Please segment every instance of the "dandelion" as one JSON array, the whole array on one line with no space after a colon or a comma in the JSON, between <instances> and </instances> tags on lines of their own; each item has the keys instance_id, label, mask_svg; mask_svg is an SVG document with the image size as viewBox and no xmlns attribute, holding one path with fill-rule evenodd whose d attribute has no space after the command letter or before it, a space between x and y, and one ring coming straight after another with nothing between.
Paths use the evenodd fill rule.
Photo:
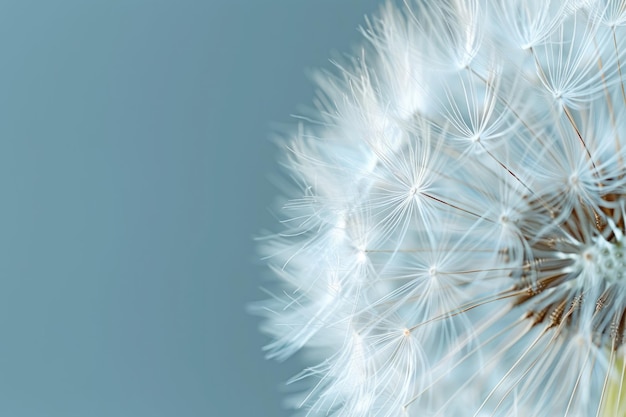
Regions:
<instances>
[{"instance_id":1,"label":"dandelion","mask_svg":"<svg viewBox=\"0 0 626 417\"><path fill-rule=\"evenodd\" d=\"M305 386L293 404L306 416L471 416L626 416L626 92L622 67L626 59L626 2L622 0L458 0L430 1L408 0L402 5L388 4L363 27L364 46L354 59L337 64L337 72L318 75L320 91L314 115L285 144L285 167L292 179L280 232L266 235L260 246L278 280L269 299L255 306L266 317L264 328L274 339L266 348L268 357L284 360L302 349L309 366L291 381Z\"/></svg>"}]
</instances>

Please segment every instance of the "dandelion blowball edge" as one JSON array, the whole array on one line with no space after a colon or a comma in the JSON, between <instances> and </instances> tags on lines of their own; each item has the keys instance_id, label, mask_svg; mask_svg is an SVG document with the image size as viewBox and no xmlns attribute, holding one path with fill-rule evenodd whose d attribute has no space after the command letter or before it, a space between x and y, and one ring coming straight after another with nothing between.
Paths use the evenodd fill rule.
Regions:
<instances>
[{"instance_id":1,"label":"dandelion blowball edge","mask_svg":"<svg viewBox=\"0 0 626 417\"><path fill-rule=\"evenodd\" d=\"M617 0L461 0L427 1L411 0L402 4L388 3L364 25L362 51L330 73L319 74L316 112L284 139L284 169L290 180L279 229L261 240L260 247L276 279L269 299L255 305L255 311L266 318L262 329L273 337L266 356L281 360L301 351L309 366L291 381L304 386L291 404L304 416L626 416L626 219L626 94L622 66L626 59L626 2Z\"/></svg>"}]
</instances>

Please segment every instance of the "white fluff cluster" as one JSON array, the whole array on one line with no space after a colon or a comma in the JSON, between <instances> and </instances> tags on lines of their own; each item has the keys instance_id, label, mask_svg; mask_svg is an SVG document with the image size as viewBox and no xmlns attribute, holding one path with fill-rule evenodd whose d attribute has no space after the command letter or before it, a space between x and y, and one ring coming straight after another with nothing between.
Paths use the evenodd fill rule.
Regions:
<instances>
[{"instance_id":1,"label":"white fluff cluster","mask_svg":"<svg viewBox=\"0 0 626 417\"><path fill-rule=\"evenodd\" d=\"M403 6L389 4L362 30L367 41L360 54L331 74L320 74L317 112L286 144L286 169L293 180L280 232L266 236L260 245L280 283L257 308L266 318L264 328L272 337L267 356L282 360L302 349L310 366L294 379L309 384L295 404L304 415L345 417L394 416L626 416L626 240L626 96L622 66L626 61L626 2L622 0L464 0L408 1Z\"/></svg>"}]
</instances>

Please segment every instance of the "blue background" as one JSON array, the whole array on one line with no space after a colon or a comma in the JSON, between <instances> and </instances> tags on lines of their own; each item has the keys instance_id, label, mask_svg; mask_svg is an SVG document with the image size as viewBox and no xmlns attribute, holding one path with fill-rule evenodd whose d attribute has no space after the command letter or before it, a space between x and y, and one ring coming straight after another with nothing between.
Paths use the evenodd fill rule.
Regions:
<instances>
[{"instance_id":1,"label":"blue background","mask_svg":"<svg viewBox=\"0 0 626 417\"><path fill-rule=\"evenodd\" d=\"M269 209L277 192L267 177L276 173L276 149L268 139L278 127L295 121L288 116L313 99L314 87L306 76L306 69L328 67L332 50L344 52L360 40L357 28L381 1L337 0L200 1L186 0L60 0L56 1L0 0L0 388L0 416L126 417L195 416L288 416L282 408L284 381L302 366L295 359L285 364L264 361L261 346L268 341L257 331L258 319L245 313L245 304L264 297L259 288L267 273L256 257L252 235L277 224Z\"/></svg>"}]
</instances>

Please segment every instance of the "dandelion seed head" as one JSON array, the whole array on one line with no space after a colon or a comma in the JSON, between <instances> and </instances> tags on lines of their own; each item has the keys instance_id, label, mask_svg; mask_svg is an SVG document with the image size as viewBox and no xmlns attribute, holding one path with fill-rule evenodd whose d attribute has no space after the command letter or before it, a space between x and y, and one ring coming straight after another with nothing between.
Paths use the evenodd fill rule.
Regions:
<instances>
[{"instance_id":1,"label":"dandelion seed head","mask_svg":"<svg viewBox=\"0 0 626 417\"><path fill-rule=\"evenodd\" d=\"M285 139L284 167L293 184L281 209L281 230L262 239L261 249L276 279L270 299L254 306L266 319L263 329L272 336L267 356L283 360L302 350L309 367L291 380L305 388L293 405L308 416L360 417L433 416L587 416L606 417L626 414L626 235L626 91L622 66L626 59L626 3L622 0L446 0L439 2L407 0L402 4L388 3L362 27L365 42L352 59L335 62L336 70L319 73L316 80L320 88L310 126L303 122L292 137Z\"/></svg>"}]
</instances>

